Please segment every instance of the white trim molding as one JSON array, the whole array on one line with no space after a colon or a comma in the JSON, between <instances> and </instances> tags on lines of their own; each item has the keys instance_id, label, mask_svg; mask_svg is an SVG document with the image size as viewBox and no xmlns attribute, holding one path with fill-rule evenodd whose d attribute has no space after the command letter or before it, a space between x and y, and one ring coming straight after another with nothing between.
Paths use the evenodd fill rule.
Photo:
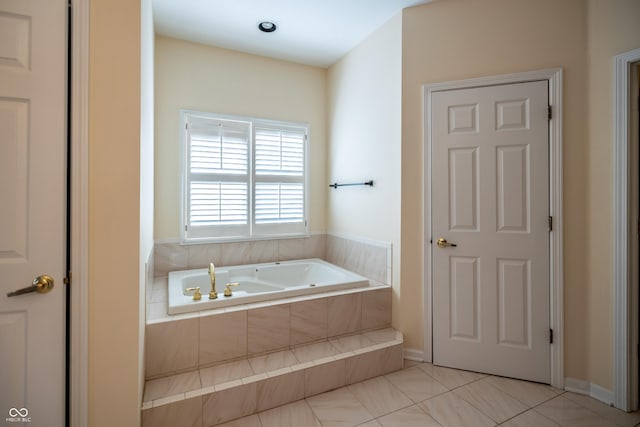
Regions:
<instances>
[{"instance_id":1,"label":"white trim molding","mask_svg":"<svg viewBox=\"0 0 640 427\"><path fill-rule=\"evenodd\" d=\"M549 125L549 142L550 146L549 161L550 213L553 218L553 230L550 235L550 327L554 332L554 342L551 346L550 356L551 364L551 385L560 389L564 388L563 284L563 154L562 126L563 122L562 91L562 68L542 70L457 81L427 84L423 86L424 124L424 245L424 293L424 350L423 361L432 361L432 280L431 216L431 101L433 93L439 91L546 80L549 84L549 103L552 108L552 118Z\"/></svg>"},{"instance_id":2,"label":"white trim molding","mask_svg":"<svg viewBox=\"0 0 640 427\"><path fill-rule=\"evenodd\" d=\"M630 293L629 238L629 181L630 177L629 162L629 118L630 102L629 98L630 86L631 65L640 60L640 48L614 57L614 92L613 96L614 142L614 158L613 171L614 177L613 199L614 209L613 264L614 298L613 302L614 330L613 342L614 364L613 389L613 402L615 407L626 411L634 409L637 404L638 379L628 374L633 370L631 365L638 361L630 357L631 351L629 344L632 337L631 310L638 310L638 304L629 298Z\"/></svg>"},{"instance_id":3,"label":"white trim molding","mask_svg":"<svg viewBox=\"0 0 640 427\"><path fill-rule=\"evenodd\" d=\"M88 396L89 392L88 369L89 344L88 333L89 316L88 311L88 201L89 104L89 0L72 0L71 23L71 64L71 94L71 126L69 130L71 138L71 162L69 166L71 177L70 199L71 233L71 268L72 272L71 283L70 332L71 336L70 357L70 403L69 425L79 427L88 425Z\"/></svg>"}]
</instances>

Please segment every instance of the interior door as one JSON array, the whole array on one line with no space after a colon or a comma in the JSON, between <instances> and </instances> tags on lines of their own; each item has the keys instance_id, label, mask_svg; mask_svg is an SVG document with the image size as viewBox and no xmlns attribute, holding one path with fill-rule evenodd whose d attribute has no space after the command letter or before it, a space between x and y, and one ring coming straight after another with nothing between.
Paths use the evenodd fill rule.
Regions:
<instances>
[{"instance_id":1,"label":"interior door","mask_svg":"<svg viewBox=\"0 0 640 427\"><path fill-rule=\"evenodd\" d=\"M549 258L548 81L522 83L436 92L432 95L432 163L433 297L433 359L435 364L474 371L548 383L550 379Z\"/></svg>"},{"instance_id":2,"label":"interior door","mask_svg":"<svg viewBox=\"0 0 640 427\"><path fill-rule=\"evenodd\" d=\"M62 426L64 422L65 380L65 304L63 278L65 269L66 139L66 119L67 3L63 0L0 0L0 419L37 426ZM9 296L13 292L23 288L42 291Z\"/></svg>"}]
</instances>

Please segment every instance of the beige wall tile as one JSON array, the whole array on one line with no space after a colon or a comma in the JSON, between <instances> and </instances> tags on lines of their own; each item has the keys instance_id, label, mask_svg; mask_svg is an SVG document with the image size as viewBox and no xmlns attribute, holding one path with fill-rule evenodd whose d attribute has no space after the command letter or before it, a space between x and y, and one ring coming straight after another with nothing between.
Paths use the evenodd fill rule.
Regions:
<instances>
[{"instance_id":1,"label":"beige wall tile","mask_svg":"<svg viewBox=\"0 0 640 427\"><path fill-rule=\"evenodd\" d=\"M278 240L265 240L263 241L256 241L252 242L251 255L251 264L259 263L263 263L272 262L278 261Z\"/></svg>"},{"instance_id":2,"label":"beige wall tile","mask_svg":"<svg viewBox=\"0 0 640 427\"><path fill-rule=\"evenodd\" d=\"M242 265L250 263L251 257L251 242L238 242L234 243L222 243L220 246L220 262L221 266L227 266Z\"/></svg>"},{"instance_id":3,"label":"beige wall tile","mask_svg":"<svg viewBox=\"0 0 640 427\"><path fill-rule=\"evenodd\" d=\"M236 312L226 313L213 316L208 316L199 318L200 324L200 329L199 338L200 342L199 361L200 366L233 358L245 356L247 353L247 311L238 311Z\"/></svg>"},{"instance_id":4,"label":"beige wall tile","mask_svg":"<svg viewBox=\"0 0 640 427\"><path fill-rule=\"evenodd\" d=\"M318 394L344 386L346 382L346 361L343 359L337 361L312 367L305 370L305 397L312 396Z\"/></svg>"},{"instance_id":5,"label":"beige wall tile","mask_svg":"<svg viewBox=\"0 0 640 427\"><path fill-rule=\"evenodd\" d=\"M195 397L170 404L160 406L142 411L142 427L173 427L177 426L186 427L202 427L203 419L203 414L202 397Z\"/></svg>"},{"instance_id":6,"label":"beige wall tile","mask_svg":"<svg viewBox=\"0 0 640 427\"><path fill-rule=\"evenodd\" d=\"M346 384L351 384L366 380L380 375L383 373L381 363L380 350L372 352L366 353L354 356L346 359Z\"/></svg>"},{"instance_id":7,"label":"beige wall tile","mask_svg":"<svg viewBox=\"0 0 640 427\"><path fill-rule=\"evenodd\" d=\"M328 298L328 336L331 337L348 333L356 332L362 329L362 304L361 293L342 295Z\"/></svg>"},{"instance_id":8,"label":"beige wall tile","mask_svg":"<svg viewBox=\"0 0 640 427\"><path fill-rule=\"evenodd\" d=\"M189 252L188 247L175 243L162 243L154 245L154 260L155 276L157 277L166 276L170 271L183 270L188 269L189 263Z\"/></svg>"},{"instance_id":9,"label":"beige wall tile","mask_svg":"<svg viewBox=\"0 0 640 427\"><path fill-rule=\"evenodd\" d=\"M305 378L304 371L297 371L287 374L281 375L261 381L257 383L257 410L262 411L273 408L277 406L296 401L304 398L304 384Z\"/></svg>"},{"instance_id":10,"label":"beige wall tile","mask_svg":"<svg viewBox=\"0 0 640 427\"><path fill-rule=\"evenodd\" d=\"M248 350L249 354L253 354L285 348L289 346L289 304L273 306L248 311Z\"/></svg>"},{"instance_id":11,"label":"beige wall tile","mask_svg":"<svg viewBox=\"0 0 640 427\"><path fill-rule=\"evenodd\" d=\"M256 392L257 388L256 383L252 383L213 393L204 397L203 404L203 427L209 427L221 423L250 415L256 412L257 395Z\"/></svg>"},{"instance_id":12,"label":"beige wall tile","mask_svg":"<svg viewBox=\"0 0 640 427\"><path fill-rule=\"evenodd\" d=\"M145 337L145 362L147 378L164 374L168 374L196 367L198 363L198 340L199 326L198 319L188 319L147 325Z\"/></svg>"},{"instance_id":13,"label":"beige wall tile","mask_svg":"<svg viewBox=\"0 0 640 427\"><path fill-rule=\"evenodd\" d=\"M290 345L296 345L328 338L327 337L328 325L328 302L327 297L313 300L299 302L291 304Z\"/></svg>"},{"instance_id":14,"label":"beige wall tile","mask_svg":"<svg viewBox=\"0 0 640 427\"><path fill-rule=\"evenodd\" d=\"M391 325L391 311L392 297L390 288L383 289L372 291L362 293L362 328L364 329L383 328Z\"/></svg>"},{"instance_id":15,"label":"beige wall tile","mask_svg":"<svg viewBox=\"0 0 640 427\"><path fill-rule=\"evenodd\" d=\"M208 268L210 262L216 265L220 262L220 244L200 244L198 245L188 245L189 257L189 269Z\"/></svg>"}]
</instances>

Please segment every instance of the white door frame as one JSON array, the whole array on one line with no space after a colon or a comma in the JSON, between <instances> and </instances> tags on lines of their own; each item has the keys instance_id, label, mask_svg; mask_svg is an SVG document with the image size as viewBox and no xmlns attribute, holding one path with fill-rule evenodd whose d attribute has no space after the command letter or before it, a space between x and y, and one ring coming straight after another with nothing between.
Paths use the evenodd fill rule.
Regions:
<instances>
[{"instance_id":1,"label":"white door frame","mask_svg":"<svg viewBox=\"0 0 640 427\"><path fill-rule=\"evenodd\" d=\"M70 164L71 182L70 194L71 200L70 212L71 218L70 232L71 238L71 267L73 274L71 280L70 335L70 371L66 374L70 376L70 402L69 425L79 427L88 425L88 362L89 352L88 329L89 318L88 311L88 183L89 115L89 0L72 0L71 21L72 34L71 47L71 85L72 91L71 100L71 126L69 130L71 139L71 160Z\"/></svg>"},{"instance_id":2,"label":"white door frame","mask_svg":"<svg viewBox=\"0 0 640 427\"><path fill-rule=\"evenodd\" d=\"M613 343L614 365L613 390L614 406L625 411L637 409L638 391L638 357L630 357L630 352L637 356L635 349L630 348L630 342L637 342L638 330L637 320L638 312L637 293L635 298L629 296L634 295L630 278L629 254L631 249L629 243L630 229L629 225L630 201L638 199L629 193L630 183L630 107L629 101L631 68L633 63L640 61L640 48L614 57L614 92L613 96L614 140L614 156L613 172L614 176L613 201L614 206L613 266L614 298L613 305L614 327Z\"/></svg>"},{"instance_id":3,"label":"white door frame","mask_svg":"<svg viewBox=\"0 0 640 427\"><path fill-rule=\"evenodd\" d=\"M560 389L564 388L563 341L563 228L562 205L563 183L562 140L562 69L558 68L512 74L477 78L467 80L435 83L423 85L424 127L424 232L423 240L424 256L424 286L423 298L425 334L423 360L432 362L432 325L432 246L430 242L432 237L431 222L431 161L432 157L431 116L432 93L438 91L527 82L547 79L549 83L549 102L553 111L549 131L549 158L550 214L553 218L553 230L550 235L550 326L553 331L553 342L550 347L551 371L551 385Z\"/></svg>"}]
</instances>

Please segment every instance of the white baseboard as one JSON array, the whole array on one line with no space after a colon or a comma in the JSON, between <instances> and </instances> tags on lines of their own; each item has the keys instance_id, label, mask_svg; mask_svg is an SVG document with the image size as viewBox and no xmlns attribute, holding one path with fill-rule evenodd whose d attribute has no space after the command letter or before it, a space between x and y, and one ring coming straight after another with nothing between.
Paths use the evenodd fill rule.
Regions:
<instances>
[{"instance_id":1,"label":"white baseboard","mask_svg":"<svg viewBox=\"0 0 640 427\"><path fill-rule=\"evenodd\" d=\"M408 360L419 362L427 362L427 360L425 360L423 351L421 350L405 348L404 351L404 358Z\"/></svg>"},{"instance_id":2,"label":"white baseboard","mask_svg":"<svg viewBox=\"0 0 640 427\"><path fill-rule=\"evenodd\" d=\"M593 384L586 381L572 378L565 378L565 390L576 393L589 396L598 400L608 405L613 405L613 392L596 384Z\"/></svg>"}]
</instances>

